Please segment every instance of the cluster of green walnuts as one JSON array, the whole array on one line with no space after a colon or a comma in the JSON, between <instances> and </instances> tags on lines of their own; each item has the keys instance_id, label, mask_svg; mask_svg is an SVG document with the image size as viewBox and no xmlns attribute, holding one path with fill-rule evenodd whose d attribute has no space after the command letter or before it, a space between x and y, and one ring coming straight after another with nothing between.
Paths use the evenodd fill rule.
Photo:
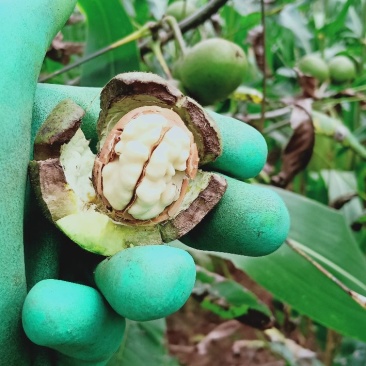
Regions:
<instances>
[{"instance_id":1,"label":"cluster of green walnuts","mask_svg":"<svg viewBox=\"0 0 366 366\"><path fill-rule=\"evenodd\" d=\"M305 55L298 63L298 67L300 71L306 75L310 75L316 79L320 82L323 82L329 80L335 84L340 84L349 82L356 78L356 67L353 61L348 57L343 55L339 55L332 58L328 63L318 56L314 55Z\"/></svg>"}]
</instances>

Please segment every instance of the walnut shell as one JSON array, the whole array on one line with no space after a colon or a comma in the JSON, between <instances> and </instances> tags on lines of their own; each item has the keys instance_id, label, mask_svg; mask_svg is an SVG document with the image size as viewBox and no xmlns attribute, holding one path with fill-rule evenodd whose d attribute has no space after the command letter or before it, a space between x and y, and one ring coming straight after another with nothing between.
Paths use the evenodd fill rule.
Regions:
<instances>
[{"instance_id":1,"label":"walnut shell","mask_svg":"<svg viewBox=\"0 0 366 366\"><path fill-rule=\"evenodd\" d=\"M40 130L35 141L35 160L30 163L31 181L45 214L67 235L84 249L100 254L108 256L126 248L137 245L157 244L174 240L184 235L201 221L204 216L219 202L226 189L226 180L214 173L201 171L198 166L214 161L221 153L221 142L219 133L215 123L198 103L182 94L179 90L157 75L147 73L134 72L117 75L101 91L101 110L97 126L100 150L96 156L92 153L82 132L79 128L83 114L82 109L71 101L61 102L51 113ZM169 122L167 127L177 126L189 136L189 157L187 158L179 198L169 205L157 216L148 220L138 220L130 215L124 210L114 210L103 194L103 168L116 157L114 149L125 127L136 114L152 113L161 113ZM140 183L147 171L145 164L137 183ZM135 193L128 207L137 199ZM154 148L160 144L159 140Z\"/></svg>"}]
</instances>

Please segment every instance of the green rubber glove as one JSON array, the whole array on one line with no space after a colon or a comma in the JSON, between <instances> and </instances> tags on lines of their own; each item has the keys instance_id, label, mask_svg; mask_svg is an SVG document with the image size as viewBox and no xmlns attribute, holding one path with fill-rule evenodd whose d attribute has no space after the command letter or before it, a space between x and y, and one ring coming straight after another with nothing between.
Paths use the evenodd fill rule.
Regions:
<instances>
[{"instance_id":1,"label":"green rubber glove","mask_svg":"<svg viewBox=\"0 0 366 366\"><path fill-rule=\"evenodd\" d=\"M120 315L142 320L171 313L184 303L193 285L195 275L193 261L186 252L166 246L137 248L129 249L98 265L94 278L104 297L91 286L84 286L72 282L92 284L92 272L100 259L75 247L42 217L26 184L26 173L32 141L30 137L31 113L36 82L45 53L53 37L66 21L77 0L3 0L0 5L0 29L2 36L0 65L2 70L0 107L0 145L3 151L0 155L1 183L2 188L0 220L2 224L0 264L3 269L0 290L0 308L4 319L0 327L1 361L4 365L54 365L56 355L45 348L27 344L20 325L20 313L26 292L30 290L23 307L23 325L29 337L37 343L58 350L58 365L105 365L123 336L124 320ZM287 235L289 222L286 209L277 196L263 189L247 185L236 180L256 175L264 163L266 150L263 138L252 129L233 120L216 116L224 137L224 155L211 168L229 175L229 189L219 206L193 231L182 240L190 245L208 250L221 250L240 254L263 255L275 250ZM70 97L87 109L84 127L88 137L95 138L94 126L99 108L98 101L99 89L56 87L44 85L38 89L34 112L33 137L40 124L59 100ZM25 238L23 242L23 215L25 207ZM69 281L44 280L58 277ZM158 274L164 281L155 281ZM150 298L148 311L145 300ZM121 303L120 296L127 300ZM111 285L112 278L117 286Z\"/></svg>"},{"instance_id":2,"label":"green rubber glove","mask_svg":"<svg viewBox=\"0 0 366 366\"><path fill-rule=\"evenodd\" d=\"M118 343L113 343L105 334L113 333L109 320L119 314L121 321L115 323L115 332L123 335L123 317L141 321L167 316L180 308L190 295L195 279L195 267L191 256L183 250L164 245L136 247L124 250L98 264L99 258L67 242L66 249L73 256L87 259L91 264L85 271L92 271L97 264L94 279L97 287L106 299L96 304L94 289L62 281L39 281L50 276L44 270L46 262L53 263L53 268L59 268L61 261L61 278L84 283L86 279L74 274L81 268L66 266L60 255L60 242L65 246L65 237L60 241L60 235L48 222L35 238L31 238L32 250L27 252L27 278L35 285L29 293L23 308L23 324L27 334L34 342L60 351L59 363L67 365L101 365L106 363L118 345L120 338L116 337ZM255 256L266 255L277 249L286 238L289 228L289 218L287 210L280 198L270 190L245 183L240 180L257 175L265 163L267 151L264 139L256 130L234 119L211 113L221 129L224 154L214 163L210 164L209 169L224 173L228 183L228 189L219 204L189 233L181 239L185 244L201 249ZM40 126L54 107L63 99L70 98L86 110L82 128L88 139L96 141L95 125L99 112L99 89L49 85L38 85L33 112L32 140ZM93 323L91 312L108 314L104 323ZM90 329L98 329L99 349L94 346L94 340L89 338ZM72 339L65 324L74 324L75 328ZM49 296L51 292L58 293L57 301L50 300ZM82 295L87 288L91 297ZM33 217L39 223L39 213ZM45 322L44 318L51 318L52 322ZM58 325L56 338L54 325ZM89 308L90 312L81 310Z\"/></svg>"},{"instance_id":3,"label":"green rubber glove","mask_svg":"<svg viewBox=\"0 0 366 366\"><path fill-rule=\"evenodd\" d=\"M28 365L31 361L29 355L27 342L22 331L20 317L21 309L27 290L24 263L23 226L24 201L27 171L31 146L30 135L33 100L38 77L47 48L56 34L66 22L74 8L77 0L1 0L0 5L0 68L1 72L0 81L0 148L0 184L2 188L0 196L0 221L1 225L0 244L0 268L2 269L0 279L0 311L3 316L0 327L0 364L5 365Z\"/></svg>"}]
</instances>

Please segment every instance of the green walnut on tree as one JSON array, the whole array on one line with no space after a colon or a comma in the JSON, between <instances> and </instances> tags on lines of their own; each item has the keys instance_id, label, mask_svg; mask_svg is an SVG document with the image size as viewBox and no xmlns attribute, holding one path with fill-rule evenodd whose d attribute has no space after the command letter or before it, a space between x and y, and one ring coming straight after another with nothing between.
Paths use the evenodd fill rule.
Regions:
<instances>
[{"instance_id":1,"label":"green walnut on tree","mask_svg":"<svg viewBox=\"0 0 366 366\"><path fill-rule=\"evenodd\" d=\"M297 65L299 69L303 74L311 76L318 80L319 82L323 82L329 80L335 84L339 84L349 82L353 80L357 76L356 67L353 61L348 57L343 55L339 55L334 57L330 59L328 63L320 57L316 55L311 54L305 56L301 58Z\"/></svg>"},{"instance_id":2,"label":"green walnut on tree","mask_svg":"<svg viewBox=\"0 0 366 366\"><path fill-rule=\"evenodd\" d=\"M191 2L184 0L179 0L172 3L168 6L166 11L166 15L169 15L175 17L178 22L193 14L197 9L196 8Z\"/></svg>"},{"instance_id":3,"label":"green walnut on tree","mask_svg":"<svg viewBox=\"0 0 366 366\"><path fill-rule=\"evenodd\" d=\"M212 38L199 42L190 49L180 58L176 62L173 66L173 75L180 80L184 89L191 96L203 105L210 105L225 99L241 84L244 79L248 69L248 64L246 56L243 50L239 46L232 42L219 38Z\"/></svg>"},{"instance_id":4,"label":"green walnut on tree","mask_svg":"<svg viewBox=\"0 0 366 366\"><path fill-rule=\"evenodd\" d=\"M44 55L53 37L71 14L76 1L27 0L22 2L6 0L0 4L0 13L6 15L0 25L3 37L0 49L8 57L0 59L4 78L0 79L2 90L0 114L2 118L0 141L7 154L0 155L3 208L0 212L3 228L0 238L3 250L0 255L1 268L0 307L5 320L0 327L1 361L8 365L105 365L117 349L124 335L125 317L142 321L168 315L184 304L194 284L195 268L192 257L184 250L146 240L146 231L151 230L159 242L177 237L186 244L199 249L258 256L269 254L278 248L286 237L289 229L288 211L281 200L274 192L261 187L247 184L241 181L258 174L265 162L267 150L263 137L254 129L234 119L206 112L198 105L163 83L152 104L143 92L144 82L132 83L138 92L130 94L129 103L119 104L126 95L119 94L130 87L122 86L118 76L101 94L101 119L108 124L99 123L99 140L110 141L110 151L124 151L115 139L119 131L112 129L124 115L136 108L157 112L162 109L173 110L184 121L184 125L162 121L161 116L156 117L157 131L161 126L158 143L147 142L144 146L151 161L152 154L164 141L161 129L174 130L180 143L175 160L172 152L165 167L173 166L179 179L171 181L164 201L154 199L132 220L153 221L175 202L183 204L167 219L149 225L129 225L130 229L120 229L123 223L115 218L131 221L129 210L140 195L132 188L132 197L125 208L101 205L107 194L99 184L100 174L115 193L114 178L103 177L103 171L108 165L103 154L96 155L95 147L89 148L88 139L95 141L95 131L99 113L98 100L101 89L48 85L39 85L36 91L36 83ZM44 214L78 244L108 256L97 265L94 271L94 283L74 283L67 280L72 277L72 269L59 260L67 238L44 220ZM31 154L28 148L34 143L35 150L30 169L36 197L41 201L43 215L37 210L33 196L26 187L27 168ZM55 128L60 134L42 129L42 124L58 118ZM69 222L64 226L58 221L71 216L78 219L80 231ZM95 195L97 209L86 210L89 203L80 199ZM121 142L134 145L140 134L133 125L130 132L134 139ZM144 181L140 178L149 168L140 162L140 175L135 183ZM197 208L189 216L199 220L190 222L185 216L193 207L195 201ZM215 181L221 189L212 193L208 184ZM23 236L23 222L35 224ZM182 102L190 103L196 113L187 112ZM184 227L178 219L180 214L192 226ZM93 184L84 184L91 171ZM123 192L131 197L131 189L124 188ZM146 114L142 113L140 121L146 123ZM181 166L187 151L190 158ZM21 328L21 318L24 331L33 344L25 337ZM155 168L145 176L152 178ZM49 114L58 105L56 114ZM168 228L160 229L165 221ZM25 44L38 45L24 48ZM14 26L18 31L14 37Z\"/></svg>"},{"instance_id":5,"label":"green walnut on tree","mask_svg":"<svg viewBox=\"0 0 366 366\"><path fill-rule=\"evenodd\" d=\"M298 63L298 67L303 74L308 75L313 77L321 82L323 82L329 79L329 68L326 62L320 57L316 55L311 55L311 54L303 57Z\"/></svg>"},{"instance_id":6,"label":"green walnut on tree","mask_svg":"<svg viewBox=\"0 0 366 366\"><path fill-rule=\"evenodd\" d=\"M356 68L354 62L346 56L340 55L336 56L329 61L330 76L333 82L337 84L342 83L349 82L356 78Z\"/></svg>"}]
</instances>

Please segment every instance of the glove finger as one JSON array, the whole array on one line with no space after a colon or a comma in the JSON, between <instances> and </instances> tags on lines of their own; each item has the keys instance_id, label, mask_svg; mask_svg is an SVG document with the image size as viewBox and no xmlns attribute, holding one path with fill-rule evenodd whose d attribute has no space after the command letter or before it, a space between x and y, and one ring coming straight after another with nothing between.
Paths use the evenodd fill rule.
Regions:
<instances>
[{"instance_id":1,"label":"glove finger","mask_svg":"<svg viewBox=\"0 0 366 366\"><path fill-rule=\"evenodd\" d=\"M228 188L218 205L206 216L203 221L180 240L184 243L194 248L203 250L224 252L249 256L261 256L269 254L276 250L284 241L288 234L290 223L289 213L282 199L274 192L267 188L248 184L226 176L228 183Z\"/></svg>"},{"instance_id":2,"label":"glove finger","mask_svg":"<svg viewBox=\"0 0 366 366\"><path fill-rule=\"evenodd\" d=\"M98 291L91 287L65 281L47 279L36 284L28 294L24 303L22 315L23 327L28 338L36 344L54 349L67 356L66 358L80 360L80 362L75 361L74 365L91 364L98 361L107 361L116 351L121 343L125 328L125 320L112 310Z\"/></svg>"},{"instance_id":3,"label":"glove finger","mask_svg":"<svg viewBox=\"0 0 366 366\"><path fill-rule=\"evenodd\" d=\"M28 291L38 282L44 279L51 278L57 278L59 274L59 268L60 252L63 236L61 232L44 217L28 181L25 197L25 209L24 232L24 248L25 264L27 284Z\"/></svg>"},{"instance_id":4,"label":"glove finger","mask_svg":"<svg viewBox=\"0 0 366 366\"><path fill-rule=\"evenodd\" d=\"M217 123L221 132L223 149L223 153L215 162L208 164L208 167L228 175L234 178L243 179L254 177L261 171L266 161L268 149L264 138L257 130L250 126L233 118L221 115L210 111L209 113Z\"/></svg>"},{"instance_id":5,"label":"glove finger","mask_svg":"<svg viewBox=\"0 0 366 366\"><path fill-rule=\"evenodd\" d=\"M124 250L105 260L98 265L95 272L95 279L96 285L116 312L129 319L139 321L146 321L165 317L173 313L183 306L190 295L194 285L196 272L193 259L186 251L164 245L149 245L129 248Z\"/></svg>"},{"instance_id":6,"label":"glove finger","mask_svg":"<svg viewBox=\"0 0 366 366\"><path fill-rule=\"evenodd\" d=\"M1 16L0 29L1 38L0 47L1 56L0 63L1 74L0 81L1 98L0 119L0 141L1 149L0 168L1 172L0 183L2 190L0 197L1 204L0 217L1 227L0 244L1 248L0 259L0 266L2 270L0 278L0 310L3 317L0 328L1 360L2 365L25 365L29 363L27 346L24 341L19 322L19 314L26 292L26 280L25 276L23 242L24 194L26 182L26 172L30 146L30 125L33 99L36 83L45 53L52 39L65 23L74 8L76 1L62 1L40 0L38 1L0 1L0 12Z\"/></svg>"}]
</instances>

